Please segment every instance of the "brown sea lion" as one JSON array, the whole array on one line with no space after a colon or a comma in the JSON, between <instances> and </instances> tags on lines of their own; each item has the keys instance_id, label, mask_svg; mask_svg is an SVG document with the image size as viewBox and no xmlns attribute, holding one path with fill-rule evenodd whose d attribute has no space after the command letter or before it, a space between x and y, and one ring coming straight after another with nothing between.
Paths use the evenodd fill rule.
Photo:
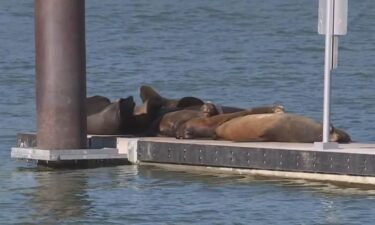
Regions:
<instances>
[{"instance_id":1,"label":"brown sea lion","mask_svg":"<svg viewBox=\"0 0 375 225\"><path fill-rule=\"evenodd\" d=\"M264 107L257 107L237 112L231 113L221 114L210 117L200 118L194 118L189 120L179 127L176 133L176 138L189 139L200 138L204 138L215 139L215 131L217 127L226 122L230 120L235 118L253 114L276 113L280 113L284 112L283 107L281 106L266 106Z\"/></svg>"},{"instance_id":2,"label":"brown sea lion","mask_svg":"<svg viewBox=\"0 0 375 225\"><path fill-rule=\"evenodd\" d=\"M319 123L309 118L303 116L291 114L282 113L280 114L265 114L249 115L234 119L224 123L216 128L216 136L221 139L236 141L270 142L291 142L310 143L322 141L322 125ZM333 128L330 135L330 141L342 143L347 143L351 142L350 136L345 132L341 130Z\"/></svg>"},{"instance_id":3,"label":"brown sea lion","mask_svg":"<svg viewBox=\"0 0 375 225\"><path fill-rule=\"evenodd\" d=\"M86 108L87 116L92 114L97 113L101 111L106 107L111 104L110 100L107 98L103 96L95 95L96 96L88 97L86 99Z\"/></svg>"},{"instance_id":4,"label":"brown sea lion","mask_svg":"<svg viewBox=\"0 0 375 225\"><path fill-rule=\"evenodd\" d=\"M165 107L172 109L177 108L184 108L197 105L200 106L204 104L202 100L195 97L185 97L178 99L172 99L164 98L151 87L149 86L144 85L140 87L140 96L142 100L142 102L145 102L149 99L160 99L164 108Z\"/></svg>"},{"instance_id":5,"label":"brown sea lion","mask_svg":"<svg viewBox=\"0 0 375 225\"><path fill-rule=\"evenodd\" d=\"M213 104L207 103L200 107L200 110L186 109L167 113L162 117L160 122L158 126L158 134L162 136L174 137L176 136L176 132L181 125L190 120L194 118L210 117L211 116L217 115L217 111L216 110L213 106Z\"/></svg>"},{"instance_id":6,"label":"brown sea lion","mask_svg":"<svg viewBox=\"0 0 375 225\"><path fill-rule=\"evenodd\" d=\"M115 135L127 133L128 128L130 121L132 121L133 112L135 103L131 96L125 99L120 99L110 104L99 112L92 114L87 117L87 134L108 135Z\"/></svg>"}]
</instances>

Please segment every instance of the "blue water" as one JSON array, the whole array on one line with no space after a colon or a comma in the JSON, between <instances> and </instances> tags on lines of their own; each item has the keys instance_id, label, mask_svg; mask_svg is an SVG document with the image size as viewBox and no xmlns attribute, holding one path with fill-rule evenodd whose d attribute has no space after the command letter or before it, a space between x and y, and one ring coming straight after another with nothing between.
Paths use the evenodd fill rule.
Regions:
<instances>
[{"instance_id":1,"label":"blue water","mask_svg":"<svg viewBox=\"0 0 375 225\"><path fill-rule=\"evenodd\" d=\"M35 131L35 80L33 2L29 0L0 1L0 224L255 224L372 224L375 219L375 192L372 187L346 187L320 182L310 182L299 180L285 180L263 179L252 177L179 172L141 166L125 166L80 170L45 170L20 162L10 160L10 148L15 145L15 134L24 131ZM163 96L176 97L191 95L223 104L246 107L278 103L283 104L287 111L305 115L321 121L322 107L324 37L317 34L317 0L270 0L264 1L246 0L188 1L168 0L148 1L110 0L106 1L88 0L86 4L87 65L88 95L99 94L108 96L112 99L134 95L139 102L138 89L141 84L153 85ZM349 1L349 16L348 35L340 38L339 67L332 73L332 121L334 125L348 131L356 142L375 142L375 60L375 0Z\"/></svg>"}]
</instances>

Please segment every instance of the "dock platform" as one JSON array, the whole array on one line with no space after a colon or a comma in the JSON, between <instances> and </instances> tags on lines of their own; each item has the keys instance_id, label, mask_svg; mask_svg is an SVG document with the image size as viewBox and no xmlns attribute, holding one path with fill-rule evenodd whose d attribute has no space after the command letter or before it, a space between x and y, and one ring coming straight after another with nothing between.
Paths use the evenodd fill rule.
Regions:
<instances>
[{"instance_id":1,"label":"dock platform","mask_svg":"<svg viewBox=\"0 0 375 225\"><path fill-rule=\"evenodd\" d=\"M121 158L132 163L149 164L178 169L210 170L216 172L226 172L290 178L296 178L370 184L375 184L375 144L364 144L360 143L340 144L338 149L323 150L316 148L314 144L258 142L236 142L212 140L179 140L172 138L151 137L139 138L111 136L89 136L90 147L96 150L80 150L76 152L77 160L61 152L56 152L52 154L54 158L37 158L39 152L35 149L35 134L18 134L17 147L12 149L12 158L25 159L36 159L44 162L49 160L56 161L82 160L82 156L89 159L90 155L97 155L90 158L104 160L106 153L109 158ZM99 158L98 152L103 153ZM112 152L107 154L105 151Z\"/></svg>"},{"instance_id":2,"label":"dock platform","mask_svg":"<svg viewBox=\"0 0 375 225\"><path fill-rule=\"evenodd\" d=\"M108 166L130 164L127 152L120 151L127 148L121 147L121 141L119 136L88 136L88 149L50 150L36 148L36 133L21 133L17 135L17 142L16 147L12 148L11 153L11 158L28 161L35 162L39 165L43 165L51 167L62 167L66 168L77 167L89 167Z\"/></svg>"}]
</instances>

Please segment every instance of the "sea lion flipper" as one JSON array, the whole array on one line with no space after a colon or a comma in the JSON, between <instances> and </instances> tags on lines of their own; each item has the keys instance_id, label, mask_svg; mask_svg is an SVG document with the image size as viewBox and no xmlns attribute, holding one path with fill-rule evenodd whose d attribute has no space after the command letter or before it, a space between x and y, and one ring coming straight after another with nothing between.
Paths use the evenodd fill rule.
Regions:
<instances>
[{"instance_id":1,"label":"sea lion flipper","mask_svg":"<svg viewBox=\"0 0 375 225\"><path fill-rule=\"evenodd\" d=\"M147 101L147 100L152 98L157 99L163 99L163 97L159 94L151 87L146 85L142 85L140 88L140 98L141 98L143 103Z\"/></svg>"}]
</instances>

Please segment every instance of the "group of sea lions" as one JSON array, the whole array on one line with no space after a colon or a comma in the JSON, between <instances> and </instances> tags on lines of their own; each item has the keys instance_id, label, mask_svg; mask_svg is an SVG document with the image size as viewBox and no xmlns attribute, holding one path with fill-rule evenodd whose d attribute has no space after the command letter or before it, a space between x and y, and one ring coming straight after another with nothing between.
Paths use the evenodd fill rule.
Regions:
<instances>
[{"instance_id":1,"label":"group of sea lions","mask_svg":"<svg viewBox=\"0 0 375 225\"><path fill-rule=\"evenodd\" d=\"M132 96L112 102L108 98L101 96L88 97L86 102L87 112L87 134L108 135L123 135L128 134L142 136L158 136L175 137L181 139L217 139L246 142L291 142L310 143L322 141L322 125L314 120L300 115L285 113L283 106L264 106L245 109L227 106L221 106L193 97L185 97L178 99L171 99L163 97L152 88L148 86L141 86L140 93L143 104L137 107ZM331 126L330 135L330 142L351 143L351 137L344 131Z\"/></svg>"}]
</instances>

